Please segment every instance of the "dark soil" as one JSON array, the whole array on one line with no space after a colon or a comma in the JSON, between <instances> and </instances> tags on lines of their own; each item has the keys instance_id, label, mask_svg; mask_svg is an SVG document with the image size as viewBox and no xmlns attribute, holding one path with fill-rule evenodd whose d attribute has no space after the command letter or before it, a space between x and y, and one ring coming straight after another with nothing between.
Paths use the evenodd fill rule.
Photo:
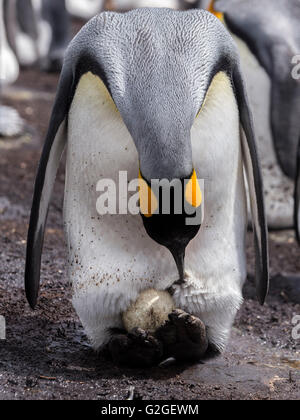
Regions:
<instances>
[{"instance_id":1,"label":"dark soil","mask_svg":"<svg viewBox=\"0 0 300 420\"><path fill-rule=\"evenodd\" d=\"M0 138L0 314L5 316L7 325L7 339L0 342L0 399L126 399L131 386L135 387L135 399L298 399L300 375L300 341L292 338L293 318L300 313L300 257L300 250L291 231L271 233L270 238L272 288L266 304L263 308L256 302L254 285L252 280L254 261L251 234L248 241L249 279L245 288L245 302L237 317L230 344L225 354L220 358L201 365L139 370L120 369L96 354L90 349L70 301L71 293L67 278L64 239L62 227L62 208L64 184L63 164L59 173L49 214L42 266L42 284L39 302L36 312L31 311L25 299L23 283L24 262L28 221L36 169L49 118L57 83L58 75L41 74L35 70L25 70L15 86L4 93L4 103L16 107L29 126L27 132L21 139L9 140Z\"/></svg>"}]
</instances>

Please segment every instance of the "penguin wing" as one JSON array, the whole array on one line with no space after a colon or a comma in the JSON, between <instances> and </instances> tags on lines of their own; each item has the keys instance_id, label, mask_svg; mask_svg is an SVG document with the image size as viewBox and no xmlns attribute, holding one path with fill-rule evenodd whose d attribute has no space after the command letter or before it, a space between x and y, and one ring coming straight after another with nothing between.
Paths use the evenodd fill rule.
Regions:
<instances>
[{"instance_id":1,"label":"penguin wing","mask_svg":"<svg viewBox=\"0 0 300 420\"><path fill-rule=\"evenodd\" d=\"M295 197L294 206L295 204L294 214L295 226L297 238L299 244L300 246L300 139L299 141L297 157L297 172L295 186Z\"/></svg>"},{"instance_id":2,"label":"penguin wing","mask_svg":"<svg viewBox=\"0 0 300 420\"><path fill-rule=\"evenodd\" d=\"M244 165L246 170L249 188L252 214L256 262L256 286L258 301L263 305L267 295L269 287L269 265L268 242L268 237L267 226L264 207L264 198L262 177L255 139L252 117L243 80L238 66L236 66L233 72L233 81L239 109L241 126L244 132L242 136L243 144Z\"/></svg>"},{"instance_id":3,"label":"penguin wing","mask_svg":"<svg viewBox=\"0 0 300 420\"><path fill-rule=\"evenodd\" d=\"M72 75L64 68L62 72L57 95L40 161L36 178L27 242L27 248L25 272L25 285L26 297L33 310L36 304L39 290L41 259L45 228L49 205L55 180L61 157L66 144L67 138L66 130L68 109L70 105L68 98L72 91Z\"/></svg>"}]
</instances>

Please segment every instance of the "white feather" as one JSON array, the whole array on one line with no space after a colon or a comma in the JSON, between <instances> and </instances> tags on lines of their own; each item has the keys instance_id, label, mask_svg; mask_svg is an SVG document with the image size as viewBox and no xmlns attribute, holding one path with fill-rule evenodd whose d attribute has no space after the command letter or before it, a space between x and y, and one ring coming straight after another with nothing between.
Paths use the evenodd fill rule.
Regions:
<instances>
[{"instance_id":1,"label":"white feather","mask_svg":"<svg viewBox=\"0 0 300 420\"><path fill-rule=\"evenodd\" d=\"M51 44L52 38L52 30L50 25L47 21L43 19L42 12L42 0L32 0L32 4L36 15L38 34L38 38L35 47L39 58L45 58L49 52Z\"/></svg>"},{"instance_id":2,"label":"white feather","mask_svg":"<svg viewBox=\"0 0 300 420\"><path fill-rule=\"evenodd\" d=\"M26 66L30 66L36 62L38 58L38 51L36 42L28 35L22 32L21 32L17 27L15 40L17 53L19 60L20 64Z\"/></svg>"}]
</instances>

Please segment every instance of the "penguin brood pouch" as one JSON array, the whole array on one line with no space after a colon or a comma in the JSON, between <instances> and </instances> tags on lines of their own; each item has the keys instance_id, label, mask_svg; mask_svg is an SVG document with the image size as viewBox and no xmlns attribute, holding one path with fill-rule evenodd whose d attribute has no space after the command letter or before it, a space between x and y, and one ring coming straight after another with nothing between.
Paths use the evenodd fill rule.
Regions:
<instances>
[{"instance_id":1,"label":"penguin brood pouch","mask_svg":"<svg viewBox=\"0 0 300 420\"><path fill-rule=\"evenodd\" d=\"M27 298L32 308L36 306L39 288L42 247L49 203L62 151L67 147L64 220L68 249L69 276L73 286L73 303L94 349L108 348L115 362L150 367L170 357L180 361L195 361L208 355L221 353L226 345L235 316L242 303L242 287L246 277L245 239L247 226L247 201L243 175L244 167L247 171L253 217L256 258L256 282L258 299L263 305L268 289L268 251L261 176L250 112L239 65L238 55L230 35L216 17L205 11L178 12L167 9L145 8L122 14L107 12L100 14L87 23L71 43L66 54L50 124L37 175L28 237L25 282ZM205 206L204 220L194 225L187 224L184 212L178 214L173 210L168 214L155 213L143 203L144 196L155 196L151 180L187 180L182 191L182 199L196 209ZM129 212L99 215L97 205L99 180L108 179L114 184L119 184L120 171L125 172L129 182L138 178L140 211L136 215ZM205 201L201 201L200 179L205 181ZM134 328L126 332L124 320ZM156 326L145 331L140 325ZM159 321L147 323L156 314ZM142 323L130 323L135 317Z\"/></svg>"}]
</instances>

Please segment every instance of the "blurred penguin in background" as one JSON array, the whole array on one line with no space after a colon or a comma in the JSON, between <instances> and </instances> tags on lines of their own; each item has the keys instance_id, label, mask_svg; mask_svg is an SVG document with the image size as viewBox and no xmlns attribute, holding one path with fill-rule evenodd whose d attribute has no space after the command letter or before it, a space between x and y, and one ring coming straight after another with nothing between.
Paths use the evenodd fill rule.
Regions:
<instances>
[{"instance_id":1,"label":"blurred penguin in background","mask_svg":"<svg viewBox=\"0 0 300 420\"><path fill-rule=\"evenodd\" d=\"M206 8L207 5L209 0L184 0L184 1L188 6L188 8Z\"/></svg>"},{"instance_id":2,"label":"blurred penguin in background","mask_svg":"<svg viewBox=\"0 0 300 420\"><path fill-rule=\"evenodd\" d=\"M28 67L39 64L42 70L49 71L60 71L62 64L64 53L70 38L70 20L69 15L66 9L65 0L3 0L3 6L6 23L8 43L14 51L20 65L26 67Z\"/></svg>"},{"instance_id":3,"label":"blurred penguin in background","mask_svg":"<svg viewBox=\"0 0 300 420\"><path fill-rule=\"evenodd\" d=\"M49 26L51 36L48 48L48 53L43 56L42 61L42 69L48 71L60 71L63 63L64 54L70 39L70 18L66 6L65 0L43 0L42 4L41 13L42 20Z\"/></svg>"},{"instance_id":4,"label":"blurred penguin in background","mask_svg":"<svg viewBox=\"0 0 300 420\"><path fill-rule=\"evenodd\" d=\"M50 42L50 30L44 25L41 22L40 16L38 12L41 7L41 0L4 0L4 10L9 44L14 51L20 65L25 67L29 67L38 63L40 56L48 53Z\"/></svg>"},{"instance_id":5,"label":"blurred penguin in background","mask_svg":"<svg viewBox=\"0 0 300 420\"><path fill-rule=\"evenodd\" d=\"M294 59L300 52L300 0L217 0L208 2L208 10L220 18L229 29L237 43L240 52L241 60L250 98L262 161L266 201L266 208L269 227L274 229L289 228L294 227L294 182L296 175L297 157L297 148L300 136L300 79L292 76Z\"/></svg>"},{"instance_id":6,"label":"blurred penguin in background","mask_svg":"<svg viewBox=\"0 0 300 420\"><path fill-rule=\"evenodd\" d=\"M6 4L4 0L0 0L0 56L0 78L1 86L14 83L17 79L19 75L19 64L16 56L13 50L10 45L8 38L8 28L7 21L8 15L5 8Z\"/></svg>"},{"instance_id":7,"label":"blurred penguin in background","mask_svg":"<svg viewBox=\"0 0 300 420\"><path fill-rule=\"evenodd\" d=\"M13 29L16 38L10 42L14 42L18 59L21 66L30 66L37 63L40 55L39 40L41 36L40 30L41 30L38 20L38 17L35 10L33 0L13 0L11 5L15 4L15 18L16 18ZM10 0L5 0L6 2L11 3Z\"/></svg>"},{"instance_id":8,"label":"blurred penguin in background","mask_svg":"<svg viewBox=\"0 0 300 420\"><path fill-rule=\"evenodd\" d=\"M70 28L69 17L65 4L65 0L0 0L0 30L1 34L0 47L0 87L3 88L12 84L16 81L19 75L20 66L27 67L39 65L42 70L49 71L61 71L64 53L69 41L69 32ZM6 106L1 106L0 111L0 137L15 137L19 136L23 133L24 123L16 110Z\"/></svg>"},{"instance_id":9,"label":"blurred penguin in background","mask_svg":"<svg viewBox=\"0 0 300 420\"><path fill-rule=\"evenodd\" d=\"M7 22L8 14L5 13L7 4L4 4L4 0L0 0L0 87L1 91L5 87L15 82L19 75L19 64L16 56L8 41L7 27ZM24 127L24 123L16 110L10 107L4 106L0 102L0 137L15 137L20 135Z\"/></svg>"},{"instance_id":10,"label":"blurred penguin in background","mask_svg":"<svg viewBox=\"0 0 300 420\"><path fill-rule=\"evenodd\" d=\"M87 20L91 19L94 16L105 9L108 2L108 0L66 0L66 7L69 14L75 17Z\"/></svg>"},{"instance_id":11,"label":"blurred penguin in background","mask_svg":"<svg viewBox=\"0 0 300 420\"><path fill-rule=\"evenodd\" d=\"M202 0L109 0L105 2L104 7L111 10L121 11L122 12L137 8L148 7L158 7L175 9L182 10L187 10L193 8L202 7Z\"/></svg>"}]
</instances>

